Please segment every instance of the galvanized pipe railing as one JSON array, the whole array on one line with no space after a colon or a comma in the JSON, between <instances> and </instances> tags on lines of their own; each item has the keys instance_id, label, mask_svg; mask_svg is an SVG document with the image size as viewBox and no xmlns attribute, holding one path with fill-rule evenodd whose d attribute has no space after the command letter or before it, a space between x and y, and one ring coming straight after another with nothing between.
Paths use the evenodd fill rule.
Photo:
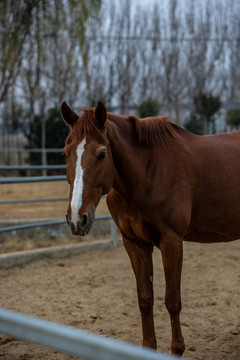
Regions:
<instances>
[{"instance_id":1,"label":"galvanized pipe railing","mask_svg":"<svg viewBox=\"0 0 240 360\"><path fill-rule=\"evenodd\" d=\"M148 349L139 347L139 346L122 342L117 340L98 335L71 327L32 317L4 309L0 309L0 332L27 341L50 347L57 350L92 360L173 360L177 358Z\"/></svg>"},{"instance_id":2,"label":"galvanized pipe railing","mask_svg":"<svg viewBox=\"0 0 240 360\"><path fill-rule=\"evenodd\" d=\"M51 170L66 169L66 165L64 164L61 164L57 165L18 165L0 166L0 171L11 171L28 170Z\"/></svg>"},{"instance_id":3,"label":"galvanized pipe railing","mask_svg":"<svg viewBox=\"0 0 240 360\"><path fill-rule=\"evenodd\" d=\"M58 153L62 152L62 148L28 148L30 149L24 148L0 148L0 153L36 153L43 153L41 152L50 153Z\"/></svg>"},{"instance_id":4,"label":"galvanized pipe railing","mask_svg":"<svg viewBox=\"0 0 240 360\"><path fill-rule=\"evenodd\" d=\"M53 220L40 222L28 224L19 225L0 228L0 233L9 232L17 230L23 230L29 228L39 227L46 226L60 225L66 223L66 219L61 219L57 220ZM94 219L97 220L104 220L111 219L111 217L110 215L107 215L103 216L98 216Z\"/></svg>"},{"instance_id":5,"label":"galvanized pipe railing","mask_svg":"<svg viewBox=\"0 0 240 360\"><path fill-rule=\"evenodd\" d=\"M26 183L31 182L38 182L55 181L59 181L66 180L66 176L64 175L59 175L55 176L44 176L26 177L10 177L0 178L0 184Z\"/></svg>"},{"instance_id":6,"label":"galvanized pipe railing","mask_svg":"<svg viewBox=\"0 0 240 360\"><path fill-rule=\"evenodd\" d=\"M0 205L7 204L16 204L33 203L50 202L68 201L70 199L68 198L36 198L38 199L33 199L11 200L4 200L0 201Z\"/></svg>"}]
</instances>

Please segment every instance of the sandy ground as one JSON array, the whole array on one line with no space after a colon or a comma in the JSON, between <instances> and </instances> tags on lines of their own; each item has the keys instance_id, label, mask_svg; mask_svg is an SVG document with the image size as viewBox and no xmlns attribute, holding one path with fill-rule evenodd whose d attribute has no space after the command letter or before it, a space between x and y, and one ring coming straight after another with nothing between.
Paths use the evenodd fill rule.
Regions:
<instances>
[{"instance_id":1,"label":"sandy ground","mask_svg":"<svg viewBox=\"0 0 240 360\"><path fill-rule=\"evenodd\" d=\"M94 250L61 260L40 260L22 267L0 270L0 306L13 310L70 325L137 344L141 344L141 331L134 279L128 258L123 247L101 250ZM239 267L240 241L227 244L204 245L185 243L182 291L183 308L181 319L186 345L185 357L189 359L220 360L240 360L240 271ZM158 349L169 353L170 341L170 328L168 315L164 305L164 282L161 261L159 251L155 249L154 256L155 273L154 277L155 297L155 320L158 343ZM63 360L76 358L52 350L0 335L0 357L6 360L31 359L51 359Z\"/></svg>"},{"instance_id":2,"label":"sandy ground","mask_svg":"<svg viewBox=\"0 0 240 360\"><path fill-rule=\"evenodd\" d=\"M104 250L94 250L61 260L51 259L40 260L24 266L7 269L0 269L0 307L55 321L141 345L141 330L134 278L125 249L121 246ZM182 285L182 297L183 307L181 319L186 345L185 357L189 359L204 360L240 360L240 240L231 243L207 245L185 243L184 249L184 261ZM160 254L157 248L154 253L155 322L159 350L170 353L170 326L168 314L164 305L164 281ZM0 334L0 359L9 360L45 359L54 360L74 359L74 357L32 344L14 339ZM68 184L64 182L51 183L0 185L0 199L17 199L45 197L68 197ZM45 203L28 205L0 205L1 220L30 218L45 219L63 218L66 210L67 203ZM104 201L97 210L97 214L108 214Z\"/></svg>"}]
</instances>

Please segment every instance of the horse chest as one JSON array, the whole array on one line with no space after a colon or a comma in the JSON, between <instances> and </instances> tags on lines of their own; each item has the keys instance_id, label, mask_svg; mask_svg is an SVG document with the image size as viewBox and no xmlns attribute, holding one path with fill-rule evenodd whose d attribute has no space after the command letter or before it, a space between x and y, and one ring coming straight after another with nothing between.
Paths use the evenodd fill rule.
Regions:
<instances>
[{"instance_id":1,"label":"horse chest","mask_svg":"<svg viewBox=\"0 0 240 360\"><path fill-rule=\"evenodd\" d=\"M146 211L140 211L140 209L135 206L127 204L122 199L115 191L111 191L111 192L107 197L107 202L109 210L116 224L123 236L129 239L137 240L141 240L153 243L154 245L159 246L160 240L160 216L157 223L155 219L154 221L151 213L145 210Z\"/></svg>"},{"instance_id":2,"label":"horse chest","mask_svg":"<svg viewBox=\"0 0 240 360\"><path fill-rule=\"evenodd\" d=\"M153 243L154 245L159 246L160 241L160 237L158 232L151 225L147 218L146 218L138 213L134 214L127 214L125 213L122 217L118 217L118 224L117 224L122 234L129 239L140 240Z\"/></svg>"}]
</instances>

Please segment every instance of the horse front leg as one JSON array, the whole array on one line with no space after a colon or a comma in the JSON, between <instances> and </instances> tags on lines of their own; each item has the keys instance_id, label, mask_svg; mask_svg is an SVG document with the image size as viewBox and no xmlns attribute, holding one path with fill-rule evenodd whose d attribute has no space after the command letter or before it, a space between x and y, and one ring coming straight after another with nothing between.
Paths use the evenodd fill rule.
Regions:
<instances>
[{"instance_id":1,"label":"horse front leg","mask_svg":"<svg viewBox=\"0 0 240 360\"><path fill-rule=\"evenodd\" d=\"M142 341L143 346L149 347L155 349L157 348L154 325L153 312L153 305L154 301L153 292L153 266L152 261L153 245L146 243L132 241L127 239L123 237L124 246L129 256L131 263L136 279L138 298L139 305L141 316L142 323L143 343Z\"/></svg>"},{"instance_id":2,"label":"horse front leg","mask_svg":"<svg viewBox=\"0 0 240 360\"><path fill-rule=\"evenodd\" d=\"M165 304L170 316L172 332L172 342L171 346L172 354L176 355L181 356L185 350L184 339L182 335L180 322L181 300L180 286L182 266L183 250L182 240L176 237L168 240L163 239L160 244L160 248L162 256L165 278L166 285Z\"/></svg>"}]
</instances>

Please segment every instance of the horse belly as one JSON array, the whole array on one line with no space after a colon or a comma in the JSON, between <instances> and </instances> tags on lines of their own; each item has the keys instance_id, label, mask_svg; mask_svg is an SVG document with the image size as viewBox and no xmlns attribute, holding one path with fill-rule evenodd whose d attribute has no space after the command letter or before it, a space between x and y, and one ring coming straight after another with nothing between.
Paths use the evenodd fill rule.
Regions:
<instances>
[{"instance_id":1,"label":"horse belly","mask_svg":"<svg viewBox=\"0 0 240 360\"><path fill-rule=\"evenodd\" d=\"M185 240L189 241L213 243L214 242L226 242L240 239L240 193L238 189L235 194L236 195L225 194L225 196L219 196L219 198L209 195L204 204L200 203L196 211L192 215L192 220L187 235L185 236Z\"/></svg>"},{"instance_id":2,"label":"horse belly","mask_svg":"<svg viewBox=\"0 0 240 360\"><path fill-rule=\"evenodd\" d=\"M207 230L200 230L202 231L197 230L193 230L187 234L184 238L185 241L193 242L204 243L228 242L240 239L240 235L236 236L229 236L228 234L220 233L219 231L215 231L211 232Z\"/></svg>"},{"instance_id":3,"label":"horse belly","mask_svg":"<svg viewBox=\"0 0 240 360\"><path fill-rule=\"evenodd\" d=\"M184 240L202 242L225 242L240 239L240 185L239 181L240 177L240 133L203 138L204 147L201 148L195 164L195 171L193 176L191 222Z\"/></svg>"}]
</instances>

